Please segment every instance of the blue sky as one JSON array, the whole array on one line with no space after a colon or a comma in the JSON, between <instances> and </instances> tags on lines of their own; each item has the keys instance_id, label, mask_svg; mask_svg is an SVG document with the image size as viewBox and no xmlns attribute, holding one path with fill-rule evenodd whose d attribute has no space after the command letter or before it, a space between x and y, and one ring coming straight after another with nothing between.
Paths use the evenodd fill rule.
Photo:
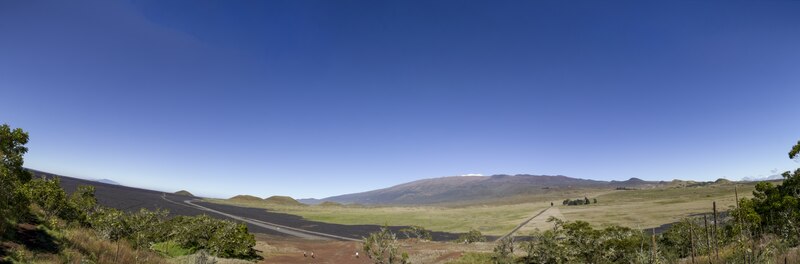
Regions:
<instances>
[{"instance_id":1,"label":"blue sky","mask_svg":"<svg viewBox=\"0 0 800 264\"><path fill-rule=\"evenodd\" d=\"M108 178L129 185L169 191L184 189L203 195L225 197L240 194L320 197L375 189L422 178L469 174L555 174L603 180L623 180L634 176L649 180L738 178L764 176L799 166L785 154L800 137L800 15L799 1L286 1L2 1L0 10L0 121L29 131L31 140L25 166L66 175L88 178Z\"/></svg>"}]
</instances>

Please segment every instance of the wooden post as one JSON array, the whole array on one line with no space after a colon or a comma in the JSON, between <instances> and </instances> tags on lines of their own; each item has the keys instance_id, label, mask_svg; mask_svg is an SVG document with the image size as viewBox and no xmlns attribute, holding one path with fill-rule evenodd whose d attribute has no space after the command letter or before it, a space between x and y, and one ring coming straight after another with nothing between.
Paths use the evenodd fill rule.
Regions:
<instances>
[{"instance_id":1,"label":"wooden post","mask_svg":"<svg viewBox=\"0 0 800 264\"><path fill-rule=\"evenodd\" d=\"M711 247L709 227L707 221L707 216L708 215L704 214L704 224L706 236L707 252L707 259L709 259L709 264L710 262L712 249Z\"/></svg>"},{"instance_id":2,"label":"wooden post","mask_svg":"<svg viewBox=\"0 0 800 264\"><path fill-rule=\"evenodd\" d=\"M655 232L655 228L653 228L652 231L652 240L651 259L651 263L655 263L656 261L656 245Z\"/></svg>"},{"instance_id":3,"label":"wooden post","mask_svg":"<svg viewBox=\"0 0 800 264\"><path fill-rule=\"evenodd\" d=\"M713 207L714 221L713 234L714 240L715 256L716 260L719 260L718 241L718 223L717 214L716 203L714 200L712 203Z\"/></svg>"},{"instance_id":4,"label":"wooden post","mask_svg":"<svg viewBox=\"0 0 800 264\"><path fill-rule=\"evenodd\" d=\"M694 237L693 226L693 222L689 222L690 233L689 231L691 246L691 258L692 264L695 264L695 248Z\"/></svg>"}]
</instances>

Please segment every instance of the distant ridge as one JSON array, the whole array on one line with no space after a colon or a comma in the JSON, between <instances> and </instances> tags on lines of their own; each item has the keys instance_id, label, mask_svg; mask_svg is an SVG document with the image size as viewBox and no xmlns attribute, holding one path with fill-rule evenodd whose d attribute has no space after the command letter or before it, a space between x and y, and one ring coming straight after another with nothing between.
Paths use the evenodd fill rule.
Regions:
<instances>
[{"instance_id":1,"label":"distant ridge","mask_svg":"<svg viewBox=\"0 0 800 264\"><path fill-rule=\"evenodd\" d=\"M659 182L644 181L638 178L632 178L625 181L602 181L574 178L561 175L535 175L521 174L515 175L500 174L489 176L453 176L419 180L382 189L365 192L335 196L322 199L303 199L303 203L316 204L327 201L348 204L352 203L373 204L426 204L459 202L497 199L516 195L533 194L551 190L574 188L587 188L602 187L615 188L620 187L633 188L641 188L658 185Z\"/></svg>"},{"instance_id":2,"label":"distant ridge","mask_svg":"<svg viewBox=\"0 0 800 264\"><path fill-rule=\"evenodd\" d=\"M112 180L108 179L97 179L99 180L94 180L94 181L108 184L117 185L121 185L121 184Z\"/></svg>"}]
</instances>

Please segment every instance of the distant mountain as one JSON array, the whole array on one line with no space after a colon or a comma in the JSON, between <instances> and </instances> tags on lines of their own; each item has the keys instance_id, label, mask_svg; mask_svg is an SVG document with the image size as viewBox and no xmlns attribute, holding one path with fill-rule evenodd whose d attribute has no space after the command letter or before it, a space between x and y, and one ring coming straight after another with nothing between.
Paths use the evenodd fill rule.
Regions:
<instances>
[{"instance_id":1,"label":"distant mountain","mask_svg":"<svg viewBox=\"0 0 800 264\"><path fill-rule=\"evenodd\" d=\"M420 180L372 191L330 197L319 200L300 200L304 202L312 202L317 203L328 201L347 204L351 203L374 204L428 204L497 199L516 195L541 193L546 190L555 189L606 187L612 188L619 187L642 187L659 184L656 182L649 182L636 178L632 178L626 181L616 181L610 182L573 178L565 176L531 175L522 174L518 175L467 176L454 176Z\"/></svg>"},{"instance_id":2,"label":"distant mountain","mask_svg":"<svg viewBox=\"0 0 800 264\"><path fill-rule=\"evenodd\" d=\"M94 181L102 183L110 184L115 185L121 185L121 184L112 180L108 179L96 179L98 180L94 180Z\"/></svg>"},{"instance_id":3,"label":"distant mountain","mask_svg":"<svg viewBox=\"0 0 800 264\"><path fill-rule=\"evenodd\" d=\"M316 205L321 203L324 202L323 200L314 198L304 198L302 199L297 199L298 202L308 205Z\"/></svg>"},{"instance_id":4,"label":"distant mountain","mask_svg":"<svg viewBox=\"0 0 800 264\"><path fill-rule=\"evenodd\" d=\"M772 175L765 177L746 177L742 178L742 181L750 182L767 181L782 180L783 178L784 177L780 174L774 174L776 175Z\"/></svg>"}]
</instances>

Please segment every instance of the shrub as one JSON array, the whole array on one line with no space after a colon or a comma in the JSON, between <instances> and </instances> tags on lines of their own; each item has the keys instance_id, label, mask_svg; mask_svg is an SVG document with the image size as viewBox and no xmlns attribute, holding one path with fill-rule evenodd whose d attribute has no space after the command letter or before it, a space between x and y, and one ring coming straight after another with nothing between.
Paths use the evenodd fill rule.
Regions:
<instances>
[{"instance_id":1,"label":"shrub","mask_svg":"<svg viewBox=\"0 0 800 264\"><path fill-rule=\"evenodd\" d=\"M416 238L422 240L431 240L432 236L430 231L421 226L412 225L411 227L401 229L400 232L404 234L407 238Z\"/></svg>"},{"instance_id":2,"label":"shrub","mask_svg":"<svg viewBox=\"0 0 800 264\"><path fill-rule=\"evenodd\" d=\"M493 250L492 261L496 264L509 264L514 263L514 239L511 235L500 240Z\"/></svg>"},{"instance_id":3,"label":"shrub","mask_svg":"<svg viewBox=\"0 0 800 264\"><path fill-rule=\"evenodd\" d=\"M459 236L458 241L458 242L462 242L468 244L470 244L476 242L484 242L487 240L486 239L481 232L475 229L471 229L470 231Z\"/></svg>"},{"instance_id":4,"label":"shrub","mask_svg":"<svg viewBox=\"0 0 800 264\"><path fill-rule=\"evenodd\" d=\"M164 210L158 210L152 211L142 208L139 212L131 214L124 218L126 226L129 228L129 235L128 239L135 248L149 248L156 243L165 241L166 231L167 227L164 223L169 211Z\"/></svg>"},{"instance_id":5,"label":"shrub","mask_svg":"<svg viewBox=\"0 0 800 264\"><path fill-rule=\"evenodd\" d=\"M220 221L221 225L215 230L213 235L207 246L209 252L216 256L228 258L231 257L251 257L254 253L252 247L255 246L255 239L253 235L249 233L246 225L241 223L235 223L228 221Z\"/></svg>"},{"instance_id":6,"label":"shrub","mask_svg":"<svg viewBox=\"0 0 800 264\"><path fill-rule=\"evenodd\" d=\"M363 247L364 252L366 252L368 257L375 263L378 264L407 263L408 259L408 255L405 253L399 253L396 236L395 234L391 232L387 226L382 226L380 231L371 233L368 237L364 238Z\"/></svg>"},{"instance_id":7,"label":"shrub","mask_svg":"<svg viewBox=\"0 0 800 264\"><path fill-rule=\"evenodd\" d=\"M28 141L28 134L19 128L13 129L6 124L0 125L0 234L4 233L8 222L16 222L23 216L27 214L29 202L22 186L24 186L32 177L30 173L22 167L24 162L23 156L29 150L24 146Z\"/></svg>"},{"instance_id":8,"label":"shrub","mask_svg":"<svg viewBox=\"0 0 800 264\"><path fill-rule=\"evenodd\" d=\"M89 221L93 229L102 237L109 240L116 241L129 236L131 232L130 228L128 226L128 221L126 221L127 215L123 212L119 210L111 208L101 208L94 214L93 214Z\"/></svg>"},{"instance_id":9,"label":"shrub","mask_svg":"<svg viewBox=\"0 0 800 264\"><path fill-rule=\"evenodd\" d=\"M58 216L65 220L70 221L72 217L67 199L67 196L65 192L60 186L60 180L57 176L56 178L50 179L37 178L30 181L24 187L25 192L29 200L40 207L44 213L46 220L53 221L54 217Z\"/></svg>"}]
</instances>

